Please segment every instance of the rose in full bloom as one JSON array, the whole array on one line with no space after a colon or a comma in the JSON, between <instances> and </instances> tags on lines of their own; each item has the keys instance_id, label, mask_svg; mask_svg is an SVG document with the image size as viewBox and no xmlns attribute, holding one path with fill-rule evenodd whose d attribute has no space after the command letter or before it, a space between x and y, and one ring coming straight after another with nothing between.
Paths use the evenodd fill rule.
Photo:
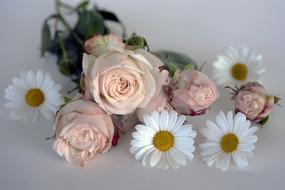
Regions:
<instances>
[{"instance_id":1,"label":"rose in full bloom","mask_svg":"<svg viewBox=\"0 0 285 190\"><path fill-rule=\"evenodd\" d=\"M238 90L236 90L232 98L235 102L235 111L244 113L247 117L247 118L253 122L259 122L268 116L272 112L274 104L274 96L272 95L268 95L264 87L260 84L256 82L250 82L246 84L241 86Z\"/></svg>"},{"instance_id":2,"label":"rose in full bloom","mask_svg":"<svg viewBox=\"0 0 285 190\"><path fill-rule=\"evenodd\" d=\"M169 101L176 111L182 114L193 116L198 115L204 114L208 107L216 100L219 95L216 86L207 76L202 73L198 71L190 70L185 70L178 74L178 75L172 84L171 83Z\"/></svg>"},{"instance_id":3,"label":"rose in full bloom","mask_svg":"<svg viewBox=\"0 0 285 190\"><path fill-rule=\"evenodd\" d=\"M99 40L93 40L95 44L91 45L92 42L87 41L85 46L97 48L86 48L89 54L84 54L83 59L83 70L85 77L85 89L95 101L103 109L109 114L114 114L125 115L133 112L138 108L145 108L153 97L161 91L158 87L164 77L164 73L159 69L163 64L160 60L150 53L142 49L138 49L133 51L129 50L123 48L123 44L119 45L117 37L116 39L116 43L111 41L115 38L104 37L109 40L108 44L113 44L111 49L109 46L102 46ZM105 51L101 50L105 48Z\"/></svg>"},{"instance_id":4,"label":"rose in full bloom","mask_svg":"<svg viewBox=\"0 0 285 190\"><path fill-rule=\"evenodd\" d=\"M55 140L53 148L60 156L64 156L68 162L70 162L82 166L90 160L94 159L96 155L103 153L110 149L114 132L114 127L111 119L109 115L104 112L98 105L93 102L80 99L74 100L60 108L56 115L54 124L55 136Z\"/></svg>"}]
</instances>

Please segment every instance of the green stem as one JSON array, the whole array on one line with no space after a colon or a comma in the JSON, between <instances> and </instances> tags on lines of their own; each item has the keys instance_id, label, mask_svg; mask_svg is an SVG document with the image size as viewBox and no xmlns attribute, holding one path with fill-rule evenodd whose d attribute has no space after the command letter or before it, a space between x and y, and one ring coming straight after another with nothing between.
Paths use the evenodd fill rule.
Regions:
<instances>
[{"instance_id":1,"label":"green stem","mask_svg":"<svg viewBox=\"0 0 285 190\"><path fill-rule=\"evenodd\" d=\"M68 57L68 55L65 48L63 43L60 37L57 35L57 39L58 41L63 54L64 59L67 59Z\"/></svg>"},{"instance_id":2,"label":"green stem","mask_svg":"<svg viewBox=\"0 0 285 190\"><path fill-rule=\"evenodd\" d=\"M75 39L77 43L81 46L83 43L83 42L79 37L72 29L68 23L62 15L60 9L60 7L62 4L60 0L54 0L56 1L55 5L56 3L56 10L58 17L58 18L66 28L71 34Z\"/></svg>"},{"instance_id":3,"label":"green stem","mask_svg":"<svg viewBox=\"0 0 285 190\"><path fill-rule=\"evenodd\" d=\"M61 7L72 11L74 8L70 5L63 2L59 2Z\"/></svg>"}]
</instances>

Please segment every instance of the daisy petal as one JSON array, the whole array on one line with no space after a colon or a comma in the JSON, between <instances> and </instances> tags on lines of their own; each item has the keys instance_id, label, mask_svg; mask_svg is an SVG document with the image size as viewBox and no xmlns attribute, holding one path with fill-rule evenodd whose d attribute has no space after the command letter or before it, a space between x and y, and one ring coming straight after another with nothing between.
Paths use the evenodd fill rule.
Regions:
<instances>
[{"instance_id":1,"label":"daisy petal","mask_svg":"<svg viewBox=\"0 0 285 190\"><path fill-rule=\"evenodd\" d=\"M169 131L173 131L172 130L175 126L177 119L177 112L173 110L171 110L169 114L168 129Z\"/></svg>"},{"instance_id":2,"label":"daisy petal","mask_svg":"<svg viewBox=\"0 0 285 190\"><path fill-rule=\"evenodd\" d=\"M215 154L221 152L221 150L219 146L214 146L210 148L208 148L201 150L201 154L202 158L204 156Z\"/></svg>"},{"instance_id":3,"label":"daisy petal","mask_svg":"<svg viewBox=\"0 0 285 190\"><path fill-rule=\"evenodd\" d=\"M153 146L152 145L148 145L148 146L143 147L138 151L137 152L135 155L135 159L138 160L139 160L143 157L146 152L153 148Z\"/></svg>"},{"instance_id":4,"label":"daisy petal","mask_svg":"<svg viewBox=\"0 0 285 190\"><path fill-rule=\"evenodd\" d=\"M257 136L253 135L249 135L251 136L245 136L240 138L240 143L244 143L242 142L247 143L253 144L256 143L258 139Z\"/></svg>"},{"instance_id":5,"label":"daisy petal","mask_svg":"<svg viewBox=\"0 0 285 190\"><path fill-rule=\"evenodd\" d=\"M169 165L174 169L178 169L179 167L178 163L176 162L172 156L169 151L167 152L166 153L166 158Z\"/></svg>"},{"instance_id":6,"label":"daisy petal","mask_svg":"<svg viewBox=\"0 0 285 190\"><path fill-rule=\"evenodd\" d=\"M229 111L227 115L228 126L229 128L229 132L233 132L233 124L234 126L233 121L233 115L232 111Z\"/></svg>"},{"instance_id":7,"label":"daisy petal","mask_svg":"<svg viewBox=\"0 0 285 190\"><path fill-rule=\"evenodd\" d=\"M168 112L167 110L163 110L160 114L160 121L159 119L160 130L166 130L168 126L169 116Z\"/></svg>"},{"instance_id":8,"label":"daisy petal","mask_svg":"<svg viewBox=\"0 0 285 190\"><path fill-rule=\"evenodd\" d=\"M150 161L150 166L153 167L157 165L158 164L162 154L159 150L156 150L152 153Z\"/></svg>"},{"instance_id":9,"label":"daisy petal","mask_svg":"<svg viewBox=\"0 0 285 190\"><path fill-rule=\"evenodd\" d=\"M220 140L220 136L222 135L214 133L212 132L214 131L207 129L209 128L202 128L200 131L204 136L212 141L217 142Z\"/></svg>"},{"instance_id":10,"label":"daisy petal","mask_svg":"<svg viewBox=\"0 0 285 190\"><path fill-rule=\"evenodd\" d=\"M243 168L247 166L248 164L248 162L244 155L240 154L242 153L235 152L231 155L233 156L233 160L234 160L238 167Z\"/></svg>"},{"instance_id":11,"label":"daisy petal","mask_svg":"<svg viewBox=\"0 0 285 190\"><path fill-rule=\"evenodd\" d=\"M151 157L152 153L155 149L154 147L150 149L149 149L145 154L142 159L142 165L145 166L149 166L150 164Z\"/></svg>"},{"instance_id":12,"label":"daisy petal","mask_svg":"<svg viewBox=\"0 0 285 190\"><path fill-rule=\"evenodd\" d=\"M159 127L157 122L153 119L154 118L147 114L143 116L145 117L143 118L144 120L145 125L151 128L155 131L159 131Z\"/></svg>"},{"instance_id":13,"label":"daisy petal","mask_svg":"<svg viewBox=\"0 0 285 190\"><path fill-rule=\"evenodd\" d=\"M224 113L221 111L220 111L218 116L216 117L216 121L218 125L218 127L224 132L222 133L227 133L229 132L229 128L228 125L227 120Z\"/></svg>"},{"instance_id":14,"label":"daisy petal","mask_svg":"<svg viewBox=\"0 0 285 190\"><path fill-rule=\"evenodd\" d=\"M186 117L184 115L180 115L179 117L178 115L178 118L173 129L172 130L173 134L174 133L181 128L181 127L185 121Z\"/></svg>"},{"instance_id":15,"label":"daisy petal","mask_svg":"<svg viewBox=\"0 0 285 190\"><path fill-rule=\"evenodd\" d=\"M210 156L206 156L202 159L207 163L208 166L213 166L218 159L221 155L223 153L215 153L217 154L208 155Z\"/></svg>"},{"instance_id":16,"label":"daisy petal","mask_svg":"<svg viewBox=\"0 0 285 190\"><path fill-rule=\"evenodd\" d=\"M228 168L230 163L231 157L231 155L230 154L226 154L221 160L221 164L220 167L221 165L221 170L224 171L226 171Z\"/></svg>"}]
</instances>

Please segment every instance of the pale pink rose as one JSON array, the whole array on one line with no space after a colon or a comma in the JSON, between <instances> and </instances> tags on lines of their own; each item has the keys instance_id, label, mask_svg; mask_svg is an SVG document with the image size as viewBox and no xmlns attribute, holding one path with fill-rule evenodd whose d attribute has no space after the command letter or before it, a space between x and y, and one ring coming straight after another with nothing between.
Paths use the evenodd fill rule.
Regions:
<instances>
[{"instance_id":1,"label":"pale pink rose","mask_svg":"<svg viewBox=\"0 0 285 190\"><path fill-rule=\"evenodd\" d=\"M115 51L124 52L124 48L125 46L123 42L122 43L122 38L112 33L111 34L103 36L101 35L96 35L86 41L84 45L85 49L88 53L93 55L97 57L101 55L110 51Z\"/></svg>"},{"instance_id":2,"label":"pale pink rose","mask_svg":"<svg viewBox=\"0 0 285 190\"><path fill-rule=\"evenodd\" d=\"M60 108L56 115L54 124L55 136L55 140L53 148L59 155L65 157L67 161L78 165L82 166L90 160L94 159L97 155L105 152L111 148L114 131L114 127L111 119L109 115L104 112L98 105L93 102L80 99L78 100L74 100Z\"/></svg>"},{"instance_id":3,"label":"pale pink rose","mask_svg":"<svg viewBox=\"0 0 285 190\"><path fill-rule=\"evenodd\" d=\"M163 65L161 61L150 53L141 49L133 51L127 50L123 52L117 51L110 51L98 57L92 55L84 54L83 59L83 70L85 77L85 97L92 97L99 105L103 109L109 114L116 114L125 115L133 112L138 108L144 108L154 96L160 92L160 89L155 86L159 85L164 80L166 71L160 71L159 67Z\"/></svg>"},{"instance_id":4,"label":"pale pink rose","mask_svg":"<svg viewBox=\"0 0 285 190\"><path fill-rule=\"evenodd\" d=\"M160 112L166 109L168 110L172 109L171 105L168 102L168 98L163 90L161 90L160 94L159 94L153 98L152 99L149 103L145 108L139 108L136 113L138 118L142 123L143 121L143 119L144 115L148 114L154 111L156 111Z\"/></svg>"},{"instance_id":5,"label":"pale pink rose","mask_svg":"<svg viewBox=\"0 0 285 190\"><path fill-rule=\"evenodd\" d=\"M162 69L161 68L165 65L159 58L148 52L142 49L137 49L135 52L144 56L152 65L153 66L152 73L154 77L156 85L156 92L154 96L154 98L160 94L164 87L165 86L169 84L170 79L168 70Z\"/></svg>"},{"instance_id":6,"label":"pale pink rose","mask_svg":"<svg viewBox=\"0 0 285 190\"><path fill-rule=\"evenodd\" d=\"M171 109L171 107L169 103L168 104L168 99L164 91L164 87L168 85L170 80L169 77L169 72L166 70L160 70L160 69L164 64L161 60L149 53L145 53L145 51L139 50L138 51L146 57L150 62L155 63L156 63L153 73L156 73L155 77L156 81L156 87L157 89L155 94L148 104L148 105L143 108L138 108L136 112L138 118L142 123L143 119L143 116L152 112L155 111L161 112L164 109Z\"/></svg>"},{"instance_id":7,"label":"pale pink rose","mask_svg":"<svg viewBox=\"0 0 285 190\"><path fill-rule=\"evenodd\" d=\"M240 89L236 90L235 94L234 94L233 98L235 102L236 110L236 112L240 112L244 113L247 117L247 118L253 122L258 122L265 118L272 112L274 104L274 96L270 95L267 94L264 87L258 83L256 82L254 83L250 82L246 84L241 86Z\"/></svg>"},{"instance_id":8,"label":"pale pink rose","mask_svg":"<svg viewBox=\"0 0 285 190\"><path fill-rule=\"evenodd\" d=\"M176 111L182 114L194 116L197 115L204 114L208 107L216 100L219 95L215 84L204 74L198 71L184 70L186 71L181 72L178 76L174 81L170 88L170 102Z\"/></svg>"}]
</instances>

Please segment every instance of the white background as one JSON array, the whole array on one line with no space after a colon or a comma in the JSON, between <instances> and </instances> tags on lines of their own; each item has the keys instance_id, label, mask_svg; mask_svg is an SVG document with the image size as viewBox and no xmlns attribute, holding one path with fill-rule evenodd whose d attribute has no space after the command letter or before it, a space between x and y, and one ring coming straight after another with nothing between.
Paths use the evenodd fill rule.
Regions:
<instances>
[{"instance_id":1,"label":"white background","mask_svg":"<svg viewBox=\"0 0 285 190\"><path fill-rule=\"evenodd\" d=\"M32 124L24 124L18 121L11 121L6 110L1 106L0 113L0 190L21 189L51 190L56 189L120 189L124 190L139 189L208 189L255 190L270 189L283 190L285 175L285 142L284 107L276 107L267 125L257 133L259 140L254 151L255 156L249 160L249 167L241 171L233 165L227 172L222 172L203 163L199 154L199 150L195 150L195 159L179 170L144 169L128 152L130 138L130 134L124 135L116 148L94 160L87 167L82 168L69 164L55 154L52 150L52 142L44 139L52 135L51 122L42 121ZM162 0L126 1L104 0L96 2L99 6L115 12L124 21L129 33L136 32L146 37L152 50L167 49L176 50L190 55L199 63L207 62L212 63L224 47L231 44L245 44L263 54L267 70L264 79L264 83L268 90L274 94L285 98L284 78L285 64L285 28L284 24L285 12L285 0L200 0L170 1ZM50 0L0 0L0 48L1 76L0 85L1 105L4 103L3 94L3 89L11 83L12 77L18 76L20 71L30 69L35 70L40 69L51 72L54 80L64 86L64 91L72 86L67 79L59 74L55 65L55 59L51 57L44 59L40 57L39 49L40 45L40 30L43 20L54 11L54 2ZM222 88L221 97L207 114L201 117L190 118L196 130L204 126L206 119L213 119L220 109L227 111L233 109L232 103L228 100L229 96ZM207 65L205 71L209 72L210 64ZM200 133L197 142L201 142Z\"/></svg>"}]
</instances>

